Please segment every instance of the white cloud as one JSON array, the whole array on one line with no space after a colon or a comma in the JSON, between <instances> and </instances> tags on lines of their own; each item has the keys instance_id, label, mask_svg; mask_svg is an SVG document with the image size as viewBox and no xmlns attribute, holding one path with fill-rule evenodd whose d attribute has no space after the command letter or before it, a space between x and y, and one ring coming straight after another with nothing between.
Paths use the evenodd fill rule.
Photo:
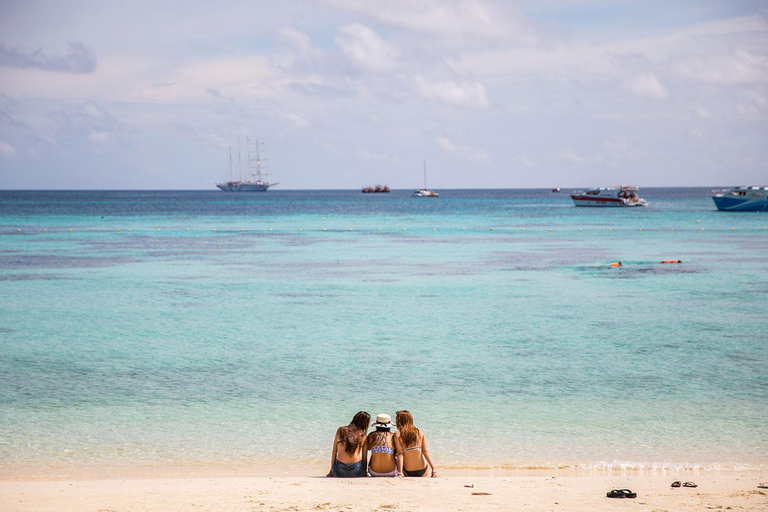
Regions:
<instances>
[{"instance_id":1,"label":"white cloud","mask_svg":"<svg viewBox=\"0 0 768 512\"><path fill-rule=\"evenodd\" d=\"M83 112L89 117L95 119L99 119L108 116L105 110L92 102L89 102L83 105Z\"/></svg>"},{"instance_id":2,"label":"white cloud","mask_svg":"<svg viewBox=\"0 0 768 512\"><path fill-rule=\"evenodd\" d=\"M371 29L359 23L344 27L339 31L339 35L335 38L335 42L348 58L354 62L357 67L368 71L381 72L389 71L395 68L399 57L398 51L384 41L382 37Z\"/></svg>"},{"instance_id":3,"label":"white cloud","mask_svg":"<svg viewBox=\"0 0 768 512\"><path fill-rule=\"evenodd\" d=\"M757 105L762 108L768 107L768 99L765 95L761 94L754 90L743 91L742 96L748 100L749 100Z\"/></svg>"},{"instance_id":4,"label":"white cloud","mask_svg":"<svg viewBox=\"0 0 768 512\"><path fill-rule=\"evenodd\" d=\"M477 82L462 84L457 84L452 81L445 81L430 83L425 80L422 76L418 75L414 77L419 93L425 98L434 101L441 101L456 106L474 108L487 108L489 104L484 86Z\"/></svg>"},{"instance_id":5,"label":"white cloud","mask_svg":"<svg viewBox=\"0 0 768 512\"><path fill-rule=\"evenodd\" d=\"M533 25L514 9L499 2L483 0L325 0L332 6L365 16L382 23L432 35L451 38L464 37L484 39L503 39L525 44L535 44L538 40L538 35Z\"/></svg>"},{"instance_id":6,"label":"white cloud","mask_svg":"<svg viewBox=\"0 0 768 512\"><path fill-rule=\"evenodd\" d=\"M97 67L97 59L94 51L77 41L68 43L69 51L65 56L58 55L48 56L40 49L28 53L15 48L9 47L4 44L0 43L0 66L6 66L18 68L35 68L46 71L81 74L93 73Z\"/></svg>"},{"instance_id":7,"label":"white cloud","mask_svg":"<svg viewBox=\"0 0 768 512\"><path fill-rule=\"evenodd\" d=\"M95 143L102 143L106 142L109 138L109 134L104 132L94 131L92 131L89 137L90 140Z\"/></svg>"},{"instance_id":8,"label":"white cloud","mask_svg":"<svg viewBox=\"0 0 768 512\"><path fill-rule=\"evenodd\" d=\"M611 71L614 66L611 54L597 46L581 44L571 44L553 48L504 48L481 52L464 52L456 58L450 58L445 61L454 72L463 75L485 76L514 75L578 76L583 77L594 75L603 76Z\"/></svg>"},{"instance_id":9,"label":"white cloud","mask_svg":"<svg viewBox=\"0 0 768 512\"><path fill-rule=\"evenodd\" d=\"M556 161L561 163L565 163L580 166L589 163L589 159L579 155L572 150L565 150L561 151L558 151L550 154L550 157Z\"/></svg>"},{"instance_id":10,"label":"white cloud","mask_svg":"<svg viewBox=\"0 0 768 512\"><path fill-rule=\"evenodd\" d=\"M299 128L304 128L309 127L310 123L304 115L298 113L286 112L280 111L279 114L281 117L291 122L295 126Z\"/></svg>"},{"instance_id":11,"label":"white cloud","mask_svg":"<svg viewBox=\"0 0 768 512\"><path fill-rule=\"evenodd\" d=\"M669 95L668 91L656 77L652 72L627 79L622 85L625 90L639 97L648 98L658 100L665 100Z\"/></svg>"},{"instance_id":12,"label":"white cloud","mask_svg":"<svg viewBox=\"0 0 768 512\"><path fill-rule=\"evenodd\" d=\"M534 167L533 163L527 158L526 157L521 155L518 155L513 158L520 164L520 165L527 168L531 168Z\"/></svg>"},{"instance_id":13,"label":"white cloud","mask_svg":"<svg viewBox=\"0 0 768 512\"><path fill-rule=\"evenodd\" d=\"M295 51L303 55L312 54L315 50L312 44L311 38L305 33L292 27L281 27L276 32L276 42L280 48L281 47Z\"/></svg>"},{"instance_id":14,"label":"white cloud","mask_svg":"<svg viewBox=\"0 0 768 512\"><path fill-rule=\"evenodd\" d=\"M131 100L154 103L188 103L210 98L210 91L216 91L220 96L237 100L248 100L273 96L277 93L280 75L267 57L255 56L246 57L210 58L192 61L186 66L168 70L160 80L156 79L152 82L161 81L170 85L163 87L155 87L150 83L138 83L130 94Z\"/></svg>"},{"instance_id":15,"label":"white cloud","mask_svg":"<svg viewBox=\"0 0 768 512\"><path fill-rule=\"evenodd\" d=\"M731 51L713 54L709 53L696 56L683 58L674 63L673 69L682 76L703 82L719 85L731 85L764 84L768 83L768 57L764 55L759 55L741 48L737 48Z\"/></svg>"},{"instance_id":16,"label":"white cloud","mask_svg":"<svg viewBox=\"0 0 768 512\"><path fill-rule=\"evenodd\" d=\"M0 141L0 158L6 159L10 159L15 158L17 154L15 148L11 144L4 142Z\"/></svg>"},{"instance_id":17,"label":"white cloud","mask_svg":"<svg viewBox=\"0 0 768 512\"><path fill-rule=\"evenodd\" d=\"M765 83L768 79L768 62L764 52L766 36L768 36L768 17L759 14L750 16L684 26L665 34L633 39L622 39L596 44L575 40L552 47L494 48L489 51L465 51L447 61L452 70L459 74L476 76L537 75L583 79L621 78L630 69L639 74L655 71L660 67L685 78L720 84Z\"/></svg>"},{"instance_id":18,"label":"white cloud","mask_svg":"<svg viewBox=\"0 0 768 512\"><path fill-rule=\"evenodd\" d=\"M487 153L481 150L473 149L466 145L458 146L452 143L448 138L442 137L438 137L436 141L440 147L450 154L454 156L462 159L479 163L489 163L491 159Z\"/></svg>"},{"instance_id":19,"label":"white cloud","mask_svg":"<svg viewBox=\"0 0 768 512\"><path fill-rule=\"evenodd\" d=\"M398 160L390 155L375 153L362 150L358 150L354 152L359 158L370 161L385 162L391 162Z\"/></svg>"}]
</instances>

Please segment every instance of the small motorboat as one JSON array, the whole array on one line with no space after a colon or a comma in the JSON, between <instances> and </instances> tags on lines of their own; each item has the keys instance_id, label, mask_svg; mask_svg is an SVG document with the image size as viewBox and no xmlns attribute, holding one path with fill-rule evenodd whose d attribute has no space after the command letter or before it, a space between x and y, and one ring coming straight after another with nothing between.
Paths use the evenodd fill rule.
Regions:
<instances>
[{"instance_id":1,"label":"small motorboat","mask_svg":"<svg viewBox=\"0 0 768 512\"><path fill-rule=\"evenodd\" d=\"M570 196L576 206L599 207L620 207L647 206L647 201L637 195L637 187L631 186L615 186L603 188L592 188L575 192Z\"/></svg>"}]
</instances>

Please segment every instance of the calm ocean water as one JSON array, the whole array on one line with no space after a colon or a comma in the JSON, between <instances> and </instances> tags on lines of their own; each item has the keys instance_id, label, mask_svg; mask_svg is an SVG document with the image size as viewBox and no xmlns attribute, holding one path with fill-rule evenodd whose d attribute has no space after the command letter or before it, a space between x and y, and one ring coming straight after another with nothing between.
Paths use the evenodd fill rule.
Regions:
<instances>
[{"instance_id":1,"label":"calm ocean water","mask_svg":"<svg viewBox=\"0 0 768 512\"><path fill-rule=\"evenodd\" d=\"M352 191L270 191L264 194L228 194L217 191L173 192L0 192L0 476L94 468L254 465L259 470L290 465L326 469L334 430L361 409L374 414L408 408L428 435L437 467L766 468L768 456L768 213L717 213L706 189L642 189L648 208L606 209L574 208L567 194L539 190L444 190L440 199L412 199L406 190L375 196ZM660 265L665 259L682 259L679 265Z\"/></svg>"}]
</instances>

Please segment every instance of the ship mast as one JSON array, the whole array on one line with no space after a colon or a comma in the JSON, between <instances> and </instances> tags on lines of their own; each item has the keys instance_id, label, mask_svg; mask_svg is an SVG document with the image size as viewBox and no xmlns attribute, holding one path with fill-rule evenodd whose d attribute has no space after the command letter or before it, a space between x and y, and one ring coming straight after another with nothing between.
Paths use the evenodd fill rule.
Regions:
<instances>
[{"instance_id":1,"label":"ship mast","mask_svg":"<svg viewBox=\"0 0 768 512\"><path fill-rule=\"evenodd\" d=\"M231 146L229 146L229 160L230 180L230 184L233 180L233 176L232 157Z\"/></svg>"},{"instance_id":2,"label":"ship mast","mask_svg":"<svg viewBox=\"0 0 768 512\"><path fill-rule=\"evenodd\" d=\"M257 169L258 181L261 182L262 174L261 169L260 162L259 143L257 138L256 141L256 149L257 157L256 161L257 165Z\"/></svg>"},{"instance_id":3,"label":"ship mast","mask_svg":"<svg viewBox=\"0 0 768 512\"><path fill-rule=\"evenodd\" d=\"M250 143L249 138L250 137L246 136L247 154L247 167L248 171L249 183L253 181L252 178L253 176L251 164L252 160L250 154Z\"/></svg>"},{"instance_id":4,"label":"ship mast","mask_svg":"<svg viewBox=\"0 0 768 512\"><path fill-rule=\"evenodd\" d=\"M423 163L424 169L424 188L426 191L427 187L426 170L426 164L424 159Z\"/></svg>"},{"instance_id":5,"label":"ship mast","mask_svg":"<svg viewBox=\"0 0 768 512\"><path fill-rule=\"evenodd\" d=\"M239 134L238 137L238 154L239 174L239 182L242 183L242 171L241 156L240 143Z\"/></svg>"}]
</instances>

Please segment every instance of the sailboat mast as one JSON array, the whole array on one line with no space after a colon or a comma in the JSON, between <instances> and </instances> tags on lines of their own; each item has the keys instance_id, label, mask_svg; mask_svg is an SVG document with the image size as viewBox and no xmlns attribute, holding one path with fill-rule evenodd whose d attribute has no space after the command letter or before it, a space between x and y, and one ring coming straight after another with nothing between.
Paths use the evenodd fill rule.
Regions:
<instances>
[{"instance_id":1,"label":"sailboat mast","mask_svg":"<svg viewBox=\"0 0 768 512\"><path fill-rule=\"evenodd\" d=\"M230 178L230 182L234 181L233 180L233 176L232 157L231 146L229 146L229 162Z\"/></svg>"},{"instance_id":2,"label":"sailboat mast","mask_svg":"<svg viewBox=\"0 0 768 512\"><path fill-rule=\"evenodd\" d=\"M261 182L262 173L261 172L260 162L259 143L257 138L256 141L256 146L257 160L256 158L257 165L257 169L258 181Z\"/></svg>"},{"instance_id":3,"label":"sailboat mast","mask_svg":"<svg viewBox=\"0 0 768 512\"><path fill-rule=\"evenodd\" d=\"M250 153L250 142L248 137L246 135L247 147L247 152L248 170L249 182L253 182L253 176L251 163L252 161Z\"/></svg>"},{"instance_id":4,"label":"sailboat mast","mask_svg":"<svg viewBox=\"0 0 768 512\"><path fill-rule=\"evenodd\" d=\"M426 163L424 159L423 163L424 169L424 189L427 189L426 169Z\"/></svg>"},{"instance_id":5,"label":"sailboat mast","mask_svg":"<svg viewBox=\"0 0 768 512\"><path fill-rule=\"evenodd\" d=\"M240 143L239 134L238 137L238 155L239 175L239 182L242 183L242 169L241 154Z\"/></svg>"}]
</instances>

